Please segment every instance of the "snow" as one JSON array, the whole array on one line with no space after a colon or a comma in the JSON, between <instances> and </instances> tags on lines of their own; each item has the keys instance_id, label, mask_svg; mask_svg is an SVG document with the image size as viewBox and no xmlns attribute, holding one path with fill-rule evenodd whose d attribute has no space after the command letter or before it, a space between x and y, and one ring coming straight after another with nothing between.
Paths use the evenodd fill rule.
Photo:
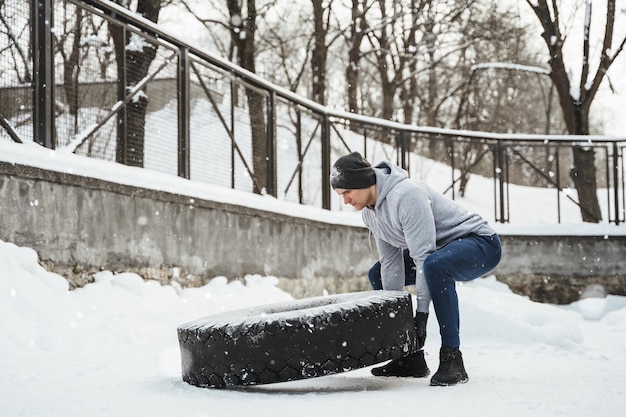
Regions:
<instances>
[{"instance_id":1,"label":"snow","mask_svg":"<svg viewBox=\"0 0 626 417\"><path fill-rule=\"evenodd\" d=\"M488 62L486 63L476 64L471 67L471 70L474 71L478 69L486 69L490 68L499 69L505 69L524 72L530 72L542 74L546 75L550 75L550 71L546 69L540 67L523 65L510 63L500 62Z\"/></svg>"},{"instance_id":2,"label":"snow","mask_svg":"<svg viewBox=\"0 0 626 417\"><path fill-rule=\"evenodd\" d=\"M199 389L182 381L176 326L207 316L265 304L289 302L295 298L278 287L276 277L247 276L244 281L229 282L223 277L216 277L202 288L184 288L144 280L132 273L99 272L94 282L71 292L65 279L40 267L35 250L0 241L0 407L0 416L169 416L176 415L203 416L240 415L269 416L434 415L526 416L532 413L548 416L622 415L626 396L623 380L626 370L626 297L585 298L566 306L544 305L512 293L507 286L489 277L458 286L462 319L462 348L470 380L468 384L446 388L429 387L429 379L372 377L368 368L320 378L229 390ZM175 176L45 149L32 143L18 144L0 142L1 160L187 195L192 198L205 198L334 223L362 225L358 213L320 210L248 193L181 179ZM594 234L609 236L626 233L623 226L570 224L548 225L534 219L532 225L496 225L501 233ZM434 373L440 340L433 311L426 347L427 362ZM475 193L462 201L470 207L491 206L477 178L467 191ZM537 216L537 189L521 190L519 204L527 204L527 213Z\"/></svg>"},{"instance_id":3,"label":"snow","mask_svg":"<svg viewBox=\"0 0 626 417\"><path fill-rule=\"evenodd\" d=\"M457 416L557 416L622 415L626 397L624 378L626 374L626 296L587 297L567 306L544 305L512 293L507 286L489 277L458 286L462 324L462 349L470 380L467 384L448 388L429 387L427 379L372 377L368 368L321 378L229 390L213 390L194 387L182 381L176 327L205 316L266 304L293 301L293 296L278 288L276 277L247 276L243 282L217 277L201 288L184 288L144 280L132 273L99 272L92 283L71 292L65 279L40 267L35 250L0 240L0 417L191 416L251 415L256 417L303 416ZM174 193L277 212L335 224L363 225L358 214L350 211L327 211L202 183L191 182L167 174L76 156L66 150L50 151L31 143L17 144L1 142L0 160ZM550 190L526 190L511 186L512 207L524 207L529 224L495 225L500 233L516 234L625 235L625 226L576 224L554 225L543 209ZM493 186L489 180L473 179L463 204L490 219L493 203L491 193L480 192ZM619 94L603 95L602 110L608 113L607 133L623 136L626 119L620 116L624 96ZM436 370L440 338L432 310L425 350L432 373ZM429 168L434 179L449 178L436 164ZM190 35L199 28L191 22L179 30ZM146 45L138 41L128 47L140 50ZM444 129L431 128L433 133L447 133ZM530 135L526 140L545 140ZM294 93L281 90L287 98Z\"/></svg>"},{"instance_id":4,"label":"snow","mask_svg":"<svg viewBox=\"0 0 626 417\"><path fill-rule=\"evenodd\" d=\"M54 171L89 177L116 183L189 196L190 200L199 198L229 204L233 204L290 215L333 224L363 225L360 216L354 212L332 212L316 208L278 200L273 197L235 190L198 181L189 181L173 175L152 170L126 166L103 160L83 157L72 154L69 148L54 150L44 148L32 142L20 144L3 141L0 144L0 160L11 163L33 166Z\"/></svg>"},{"instance_id":5,"label":"snow","mask_svg":"<svg viewBox=\"0 0 626 417\"><path fill-rule=\"evenodd\" d=\"M356 306L382 302L406 297L406 293L402 291L381 291L367 291L318 296L268 304L258 307L237 309L211 315L210 319L203 317L181 325L187 329L211 327L211 328L248 327L260 322L267 323L279 322L284 323L291 319L300 319L317 317L324 313L331 314L338 313L344 315L346 311L353 311Z\"/></svg>"},{"instance_id":6,"label":"snow","mask_svg":"<svg viewBox=\"0 0 626 417\"><path fill-rule=\"evenodd\" d=\"M470 380L467 384L448 388L429 387L427 379L372 377L368 368L320 378L229 390L200 389L182 381L176 327L203 316L246 307L294 299L279 288L275 277L248 276L244 283L217 277L204 287L184 289L145 281L133 274L98 273L95 282L70 292L64 277L45 271L37 262L37 254L31 249L0 241L0 318L0 366L1 416L167 416L178 415L201 416L241 415L270 416L329 416L390 414L398 416L455 414L490 416L524 416L537 412L544 416L621 415L626 393L622 378L626 369L626 297L587 298L565 307L537 303L515 294L491 277L458 286L463 330L463 351ZM429 321L426 359L433 372L436 368L439 339L434 319Z\"/></svg>"},{"instance_id":7,"label":"snow","mask_svg":"<svg viewBox=\"0 0 626 417\"><path fill-rule=\"evenodd\" d=\"M142 52L146 48L153 48L153 45L145 41L143 37L138 35L134 33L131 33L129 42L126 47L126 51Z\"/></svg>"}]
</instances>

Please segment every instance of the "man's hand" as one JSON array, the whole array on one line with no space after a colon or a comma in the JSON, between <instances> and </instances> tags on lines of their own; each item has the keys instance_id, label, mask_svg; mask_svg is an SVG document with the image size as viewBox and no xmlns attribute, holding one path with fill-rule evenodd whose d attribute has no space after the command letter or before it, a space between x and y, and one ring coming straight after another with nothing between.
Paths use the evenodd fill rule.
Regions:
<instances>
[{"instance_id":1,"label":"man's hand","mask_svg":"<svg viewBox=\"0 0 626 417\"><path fill-rule=\"evenodd\" d=\"M422 349L425 343L426 335L427 322L428 318L428 313L416 312L415 319L414 317L415 323L415 328L417 336L418 350Z\"/></svg>"}]
</instances>

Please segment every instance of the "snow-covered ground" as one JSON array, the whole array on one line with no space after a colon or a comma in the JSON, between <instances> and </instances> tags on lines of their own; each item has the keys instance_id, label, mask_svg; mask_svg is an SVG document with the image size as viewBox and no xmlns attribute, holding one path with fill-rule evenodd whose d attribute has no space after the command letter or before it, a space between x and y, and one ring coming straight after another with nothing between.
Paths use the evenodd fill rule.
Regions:
<instances>
[{"instance_id":1,"label":"snow-covered ground","mask_svg":"<svg viewBox=\"0 0 626 417\"><path fill-rule=\"evenodd\" d=\"M490 277L459 286L463 334L463 351L470 380L467 384L448 388L430 387L426 379L372 377L368 368L320 378L230 390L203 389L189 385L182 380L176 326L205 315L260 304L289 300L293 297L276 287L277 278L249 276L244 284L217 277L203 288L185 289L145 281L133 274L98 273L96 282L70 292L65 278L44 270L38 263L35 251L0 241L0 415L9 417L184 416L425 416L463 415L468 416L620 416L626 401L626 360L626 297L589 298L564 307L536 303L510 292L507 287ZM434 320L430 320L426 348L430 370L436 369L439 338Z\"/></svg>"},{"instance_id":2,"label":"snow-covered ground","mask_svg":"<svg viewBox=\"0 0 626 417\"><path fill-rule=\"evenodd\" d=\"M314 379L230 390L201 389L182 382L176 327L181 324L214 313L294 298L277 287L276 277L248 276L244 282L230 282L219 276L202 288L186 289L144 281L137 275L99 272L94 283L70 292L65 279L40 267L34 249L18 247L11 242L0 242L0 416L56 417L83 416L222 416L226 415L283 416L434 416L453 415L476 416L557 416L622 415L626 397L626 360L626 297L587 298L567 306L541 305L511 292L505 285L490 277L459 286L462 321L462 348L470 380L468 384L445 388L429 387L429 379L375 378L365 369ZM32 144L20 145L0 142L0 159L109 180L121 180L128 184L184 193L203 199L208 195L220 201L296 214L323 221L359 224L358 213L326 211L277 201L272 198L191 182L173 176L39 148ZM571 233L625 234L624 226L572 224L552 227L537 222L543 233L557 233L562 226ZM440 339L433 314L426 347L428 365L435 372ZM529 195L519 200L533 212L534 199ZM480 207L480 198L469 196L464 204ZM480 194L480 178L469 188ZM537 232L526 224L517 231Z\"/></svg>"}]
</instances>

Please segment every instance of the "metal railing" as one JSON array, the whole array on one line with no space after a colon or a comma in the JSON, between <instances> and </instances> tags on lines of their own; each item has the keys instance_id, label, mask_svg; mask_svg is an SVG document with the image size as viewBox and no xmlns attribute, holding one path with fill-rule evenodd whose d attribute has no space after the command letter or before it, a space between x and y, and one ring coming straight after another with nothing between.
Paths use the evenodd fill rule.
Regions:
<instances>
[{"instance_id":1,"label":"metal railing","mask_svg":"<svg viewBox=\"0 0 626 417\"><path fill-rule=\"evenodd\" d=\"M624 223L624 150L626 139L600 136L510 135L419 127L338 111L318 104L279 87L211 53L188 44L149 21L113 3L100 0L44 0L37 2L10 0L0 5L7 36L0 40L1 85L0 90L0 138L16 141L31 140L49 148L63 149L82 155L158 170L194 180L272 195L279 199L338 210L341 204L330 196L329 173L333 159L355 149L370 160L389 159L403 166L411 175L440 185L442 165L450 174L441 190L456 199L477 180L468 181L470 172L491 180L490 191L482 204L492 204L494 221L510 223L512 207L516 207L514 186L533 186L554 193L555 222L570 221L563 205L581 207L568 179L572 148L584 145L596 154L596 176L604 220L617 224ZM148 63L137 51L152 52ZM32 61L26 58L28 50L32 50Z\"/></svg>"}]
</instances>

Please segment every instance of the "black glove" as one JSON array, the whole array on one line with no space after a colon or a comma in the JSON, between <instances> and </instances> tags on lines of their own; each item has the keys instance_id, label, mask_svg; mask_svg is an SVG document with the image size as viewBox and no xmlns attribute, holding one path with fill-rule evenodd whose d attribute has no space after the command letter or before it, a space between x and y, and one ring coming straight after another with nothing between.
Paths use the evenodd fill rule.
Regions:
<instances>
[{"instance_id":1,"label":"black glove","mask_svg":"<svg viewBox=\"0 0 626 417\"><path fill-rule=\"evenodd\" d=\"M416 334L417 334L418 350L422 349L425 343L426 337L426 332L428 316L428 313L417 312L414 318Z\"/></svg>"}]
</instances>

